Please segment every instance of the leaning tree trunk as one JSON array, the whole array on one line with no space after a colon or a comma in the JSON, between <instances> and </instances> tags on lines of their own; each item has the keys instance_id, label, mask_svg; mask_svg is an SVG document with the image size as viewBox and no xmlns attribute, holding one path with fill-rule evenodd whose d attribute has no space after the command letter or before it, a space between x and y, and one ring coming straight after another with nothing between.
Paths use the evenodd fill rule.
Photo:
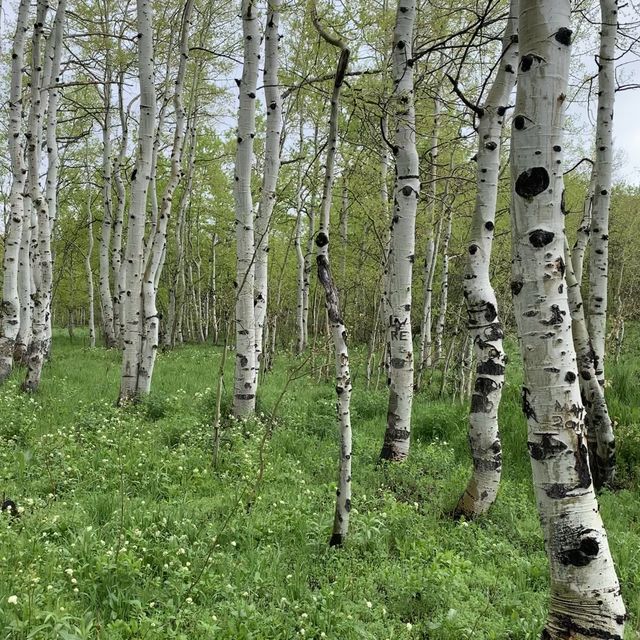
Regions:
<instances>
[{"instance_id":1,"label":"leaning tree trunk","mask_svg":"<svg viewBox=\"0 0 640 640\"><path fill-rule=\"evenodd\" d=\"M330 546L341 546L348 532L351 503L351 479L352 435L350 411L351 390L352 390L346 328L340 312L338 290L333 280L330 266L329 241L330 216L337 146L340 95L349 60L350 52L343 42L324 31L319 22L314 3L313 8L313 22L321 37L327 42L340 50L331 99L331 106L323 191L321 205L320 229L315 241L317 248L316 257L318 280L325 290L326 306L335 355L337 410L340 429L340 453L337 494L332 535L330 541Z\"/></svg>"},{"instance_id":2,"label":"leaning tree trunk","mask_svg":"<svg viewBox=\"0 0 640 640\"><path fill-rule=\"evenodd\" d=\"M394 213L391 230L389 289L390 314L388 320L390 343L389 398L386 430L380 458L400 461L406 459L409 453L414 367L411 321L412 290L411 286L415 247L415 220L420 187L419 163L416 145L412 51L413 34L416 8L414 0L398 0L392 55L394 88L392 99L395 110L395 137L393 149L396 162L396 177L394 193Z\"/></svg>"},{"instance_id":3,"label":"leaning tree trunk","mask_svg":"<svg viewBox=\"0 0 640 640\"><path fill-rule=\"evenodd\" d=\"M599 383L604 386L605 376L604 369L608 290L608 255L609 213L612 187L613 139L612 135L615 92L615 71L618 6L617 0L600 0L601 14L601 27L600 50L598 60L598 104L596 130L596 146L594 170L597 174L593 198L592 227L590 252L588 318L589 322L589 330L595 354L595 371Z\"/></svg>"},{"instance_id":4,"label":"leaning tree trunk","mask_svg":"<svg viewBox=\"0 0 640 640\"><path fill-rule=\"evenodd\" d=\"M280 166L280 140L282 129L282 101L281 92L278 82L279 58L279 40L280 0L269 0L265 36L265 46L264 89L267 112L264 169L261 197L255 221L255 358L256 378L259 374L264 347L263 337L267 308L269 235L274 206L276 201L276 188Z\"/></svg>"},{"instance_id":5,"label":"leaning tree trunk","mask_svg":"<svg viewBox=\"0 0 640 640\"><path fill-rule=\"evenodd\" d=\"M573 342L576 350L580 385L586 412L586 420L590 467L595 487L609 486L613 484L615 469L615 441L611 419L609 415L603 387L599 383L595 374L595 357L585 318L583 301L579 282L575 275L568 243L565 237L565 250L566 274L569 304L571 313Z\"/></svg>"},{"instance_id":6,"label":"leaning tree trunk","mask_svg":"<svg viewBox=\"0 0 640 640\"><path fill-rule=\"evenodd\" d=\"M141 343L140 361L138 366L137 393L145 395L150 392L153 372L159 344L159 326L160 320L156 302L159 280L165 262L167 229L172 207L173 196L182 176L182 159L184 147L186 114L183 104L183 93L187 62L189 57L189 44L188 40L193 0L186 0L182 16L180 40L180 54L173 98L175 117L175 126L173 144L171 152L171 170L163 194L155 231L150 239L149 255L142 285L141 311L144 319L145 327Z\"/></svg>"},{"instance_id":7,"label":"leaning tree trunk","mask_svg":"<svg viewBox=\"0 0 640 640\"><path fill-rule=\"evenodd\" d=\"M21 140L22 110L22 73L30 4L29 0L21 0L18 10L16 28L12 51L11 78L9 99L8 144L11 164L12 180L10 196L10 214L6 225L4 241L3 272L4 272L0 337L0 382L4 381L10 374L13 368L14 351L20 327L19 262L25 216L24 196L26 171L24 160L24 149Z\"/></svg>"},{"instance_id":8,"label":"leaning tree trunk","mask_svg":"<svg viewBox=\"0 0 640 640\"><path fill-rule=\"evenodd\" d=\"M549 615L542 637L551 640L573 638L623 640L625 612L618 581L597 503L589 466L575 349L573 345L565 273L564 250L564 228L561 200L563 187L562 152L564 113L568 79L571 37L569 0L520 0L519 36L522 55L518 75L518 90L512 130L511 163L513 184L512 207L513 282L514 306L524 367L523 409L529 423L528 442L536 498L544 533L551 574Z\"/></svg>"},{"instance_id":9,"label":"leaning tree trunk","mask_svg":"<svg viewBox=\"0 0 640 640\"><path fill-rule=\"evenodd\" d=\"M233 412L236 417L251 415L255 412L256 386L254 291L254 228L251 183L253 148L255 133L256 91L260 57L260 26L257 13L257 2L253 0L242 0L242 13L244 44L244 62L240 88L234 190L236 221L237 266L236 273L236 355Z\"/></svg>"},{"instance_id":10,"label":"leaning tree trunk","mask_svg":"<svg viewBox=\"0 0 640 640\"><path fill-rule=\"evenodd\" d=\"M123 289L120 293L120 303L124 324L122 333L123 345L123 356L119 402L124 403L138 399L138 379L142 337L144 329L144 320L141 316L142 281L144 266L144 236L148 190L153 168L152 161L155 134L156 102L153 55L153 8L150 0L137 0L138 56L140 91L140 118L135 169L132 181L128 228L123 267L124 271Z\"/></svg>"},{"instance_id":11,"label":"leaning tree trunk","mask_svg":"<svg viewBox=\"0 0 640 640\"><path fill-rule=\"evenodd\" d=\"M473 473L465 490L456 507L456 514L471 518L486 512L495 500L500 482L502 465L502 451L499 432L498 413L504 381L506 358L503 342L503 329L498 313L497 298L490 280L490 262L494 234L500 163L501 136L506 109L515 84L518 61L518 37L517 32L518 0L511 0L509 20L502 41L502 51L498 70L486 102L479 114L476 183L476 198L464 277L464 293L468 316L468 329L476 355L476 372L469 417L469 440L473 463Z\"/></svg>"}]
</instances>

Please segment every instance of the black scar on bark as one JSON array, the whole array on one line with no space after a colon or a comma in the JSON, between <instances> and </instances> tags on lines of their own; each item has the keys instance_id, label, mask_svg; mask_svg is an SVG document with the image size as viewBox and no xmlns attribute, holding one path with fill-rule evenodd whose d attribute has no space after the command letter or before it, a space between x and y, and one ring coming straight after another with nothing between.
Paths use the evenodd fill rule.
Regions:
<instances>
[{"instance_id":1,"label":"black scar on bark","mask_svg":"<svg viewBox=\"0 0 640 640\"><path fill-rule=\"evenodd\" d=\"M570 371L566 373L565 377L565 381L572 383L576 380L577 377L575 373L571 371Z\"/></svg>"},{"instance_id":2,"label":"black scar on bark","mask_svg":"<svg viewBox=\"0 0 640 640\"><path fill-rule=\"evenodd\" d=\"M529 55L524 55L521 59L521 69L523 72L527 72L531 67L533 63L533 56Z\"/></svg>"},{"instance_id":3,"label":"black scar on bark","mask_svg":"<svg viewBox=\"0 0 640 640\"><path fill-rule=\"evenodd\" d=\"M556 32L555 37L556 41L566 46L571 46L572 30L566 27L562 27Z\"/></svg>"},{"instance_id":4,"label":"black scar on bark","mask_svg":"<svg viewBox=\"0 0 640 640\"><path fill-rule=\"evenodd\" d=\"M530 392L526 387L522 387L522 409L524 414L527 419L531 419L538 423L535 411L531 405L528 399Z\"/></svg>"},{"instance_id":5,"label":"black scar on bark","mask_svg":"<svg viewBox=\"0 0 640 640\"><path fill-rule=\"evenodd\" d=\"M555 235L554 233L543 229L537 229L529 234L529 240L532 245L537 248L541 248L545 246L550 243L554 239Z\"/></svg>"},{"instance_id":6,"label":"black scar on bark","mask_svg":"<svg viewBox=\"0 0 640 640\"><path fill-rule=\"evenodd\" d=\"M333 533L330 539L329 544L330 547L337 547L339 548L343 546L343 538L342 534L338 533Z\"/></svg>"},{"instance_id":7,"label":"black scar on bark","mask_svg":"<svg viewBox=\"0 0 640 640\"><path fill-rule=\"evenodd\" d=\"M492 322L496 319L497 315L497 311L494 305L488 302L486 304L484 316L487 322Z\"/></svg>"},{"instance_id":8,"label":"black scar on bark","mask_svg":"<svg viewBox=\"0 0 640 640\"><path fill-rule=\"evenodd\" d=\"M588 462L588 450L583 438L580 438L580 442L575 452L575 470L578 476L578 487L586 489L591 486L592 480Z\"/></svg>"},{"instance_id":9,"label":"black scar on bark","mask_svg":"<svg viewBox=\"0 0 640 640\"><path fill-rule=\"evenodd\" d=\"M578 548L570 549L561 552L560 556L560 560L562 564L582 567L587 565L595 559L599 551L599 543L594 537L586 537L581 540Z\"/></svg>"},{"instance_id":10,"label":"black scar on bark","mask_svg":"<svg viewBox=\"0 0 640 640\"><path fill-rule=\"evenodd\" d=\"M551 317L547 320L541 320L542 324L547 326L556 325L563 323L563 313L560 309L558 305L551 305Z\"/></svg>"},{"instance_id":11,"label":"black scar on bark","mask_svg":"<svg viewBox=\"0 0 640 640\"><path fill-rule=\"evenodd\" d=\"M318 247L321 248L325 246L329 243L329 240L327 236L324 232L320 232L317 236L315 242Z\"/></svg>"},{"instance_id":12,"label":"black scar on bark","mask_svg":"<svg viewBox=\"0 0 640 640\"><path fill-rule=\"evenodd\" d=\"M529 451L531 457L536 460L543 460L553 457L566 450L567 446L565 443L551 435L543 434L540 442L528 442L527 444Z\"/></svg>"},{"instance_id":13,"label":"black scar on bark","mask_svg":"<svg viewBox=\"0 0 640 640\"><path fill-rule=\"evenodd\" d=\"M511 284L511 291L513 296L517 296L521 291L524 285L525 284L521 281L512 281Z\"/></svg>"},{"instance_id":14,"label":"black scar on bark","mask_svg":"<svg viewBox=\"0 0 640 640\"><path fill-rule=\"evenodd\" d=\"M471 413L489 413L493 408L493 404L488 398L489 393L498 390L499 386L496 382L489 378L478 377L475 382L471 405Z\"/></svg>"},{"instance_id":15,"label":"black scar on bark","mask_svg":"<svg viewBox=\"0 0 640 640\"><path fill-rule=\"evenodd\" d=\"M525 127L525 120L524 116L520 115L519 115L515 117L513 122L514 126L517 130L523 130Z\"/></svg>"},{"instance_id":16,"label":"black scar on bark","mask_svg":"<svg viewBox=\"0 0 640 640\"><path fill-rule=\"evenodd\" d=\"M499 376L504 375L505 371L505 367L502 365L491 360L487 360L478 364L477 369L477 375L490 375Z\"/></svg>"},{"instance_id":17,"label":"black scar on bark","mask_svg":"<svg viewBox=\"0 0 640 640\"><path fill-rule=\"evenodd\" d=\"M493 222L489 221L487 221L484 226L488 231L493 231L494 227L495 226Z\"/></svg>"},{"instance_id":18,"label":"black scar on bark","mask_svg":"<svg viewBox=\"0 0 640 640\"><path fill-rule=\"evenodd\" d=\"M478 246L474 244L473 244L469 246L469 253L474 256L478 249Z\"/></svg>"},{"instance_id":19,"label":"black scar on bark","mask_svg":"<svg viewBox=\"0 0 640 640\"><path fill-rule=\"evenodd\" d=\"M530 199L544 192L549 187L550 181L549 175L547 171L544 167L535 167L526 170L519 175L516 181L515 188L516 193L523 198Z\"/></svg>"},{"instance_id":20,"label":"black scar on bark","mask_svg":"<svg viewBox=\"0 0 640 640\"><path fill-rule=\"evenodd\" d=\"M560 614L554 614L555 628L560 628L563 635L559 636L564 638L581 637L596 638L599 640L623 640L622 636L616 633L612 633L599 627L592 627L586 628L576 623L574 619L568 617ZM541 636L541 640L551 640L552 637L546 629ZM625 619L619 620L617 616L615 621L622 625ZM557 632L553 637L557 639Z\"/></svg>"}]
</instances>

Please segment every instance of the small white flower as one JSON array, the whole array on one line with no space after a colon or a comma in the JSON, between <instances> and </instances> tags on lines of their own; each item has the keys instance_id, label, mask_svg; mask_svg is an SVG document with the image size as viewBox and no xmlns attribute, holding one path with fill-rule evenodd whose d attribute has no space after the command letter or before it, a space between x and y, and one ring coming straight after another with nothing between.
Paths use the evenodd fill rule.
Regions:
<instances>
[{"instance_id":1,"label":"small white flower","mask_svg":"<svg viewBox=\"0 0 640 640\"><path fill-rule=\"evenodd\" d=\"M367 608L371 609L372 607L372 602L368 601L366 603Z\"/></svg>"},{"instance_id":2,"label":"small white flower","mask_svg":"<svg viewBox=\"0 0 640 640\"><path fill-rule=\"evenodd\" d=\"M15 595L13 595L8 597L7 602L10 604L17 605L18 601L18 597Z\"/></svg>"},{"instance_id":3,"label":"small white flower","mask_svg":"<svg viewBox=\"0 0 640 640\"><path fill-rule=\"evenodd\" d=\"M193 603L193 599L191 597L187 597L186 600L187 604L191 604Z\"/></svg>"},{"instance_id":4,"label":"small white flower","mask_svg":"<svg viewBox=\"0 0 640 640\"><path fill-rule=\"evenodd\" d=\"M409 621L407 624L406 622L406 627L409 632L412 628L412 625Z\"/></svg>"},{"instance_id":5,"label":"small white flower","mask_svg":"<svg viewBox=\"0 0 640 640\"><path fill-rule=\"evenodd\" d=\"M237 542L235 541L231 541L230 545L231 544L234 548L235 547L237 546Z\"/></svg>"}]
</instances>

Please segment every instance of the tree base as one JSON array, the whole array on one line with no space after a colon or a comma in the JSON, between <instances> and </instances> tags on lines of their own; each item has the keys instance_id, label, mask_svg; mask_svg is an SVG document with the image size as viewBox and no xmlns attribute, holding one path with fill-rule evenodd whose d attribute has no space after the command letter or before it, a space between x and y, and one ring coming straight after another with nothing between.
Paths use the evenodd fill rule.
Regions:
<instances>
[{"instance_id":1,"label":"tree base","mask_svg":"<svg viewBox=\"0 0 640 640\"><path fill-rule=\"evenodd\" d=\"M344 537L342 534L338 533L332 533L332 535L329 542L329 546L332 547L340 548L343 546L344 542Z\"/></svg>"}]
</instances>

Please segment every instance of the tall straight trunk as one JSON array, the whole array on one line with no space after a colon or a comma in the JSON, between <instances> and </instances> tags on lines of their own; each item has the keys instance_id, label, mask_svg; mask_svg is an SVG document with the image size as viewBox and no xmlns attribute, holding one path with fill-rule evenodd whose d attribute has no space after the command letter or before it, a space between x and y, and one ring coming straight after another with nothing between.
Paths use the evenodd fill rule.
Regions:
<instances>
[{"instance_id":1,"label":"tall straight trunk","mask_svg":"<svg viewBox=\"0 0 640 640\"><path fill-rule=\"evenodd\" d=\"M106 57L105 83L103 90L104 107L105 109L102 130L103 143L102 148L102 174L103 218L101 232L99 252L99 285L102 323L102 327L106 348L112 348L116 346L113 300L110 282L111 269L110 260L111 240L113 225L112 183L111 132L112 125L111 102L111 83L112 75L110 65L110 55L107 50Z\"/></svg>"},{"instance_id":2,"label":"tall straight trunk","mask_svg":"<svg viewBox=\"0 0 640 640\"><path fill-rule=\"evenodd\" d=\"M32 56L32 107L29 125L29 182L33 217L35 213L35 226L31 233L34 250L32 268L35 287L32 294L33 308L32 333L28 350L27 373L22 388L29 393L38 389L45 359L49 350L52 285L51 220L56 218L57 200L57 184L59 161L57 146L57 114L59 93L56 85L59 81L65 13L65 0L59 0L52 30L46 42L43 66L40 60L41 31L47 11L46 2L42 0L38 2ZM45 194L41 190L39 178L45 98L46 102L47 123L46 127L47 169Z\"/></svg>"},{"instance_id":3,"label":"tall straight trunk","mask_svg":"<svg viewBox=\"0 0 640 640\"><path fill-rule=\"evenodd\" d=\"M9 99L8 143L11 165L12 180L10 196L10 214L5 228L3 266L4 277L2 295L2 307L0 337L0 382L4 381L10 374L13 368L14 351L20 328L21 304L19 293L19 277L20 257L25 217L25 206L23 194L25 189L26 171L24 160L24 148L21 135L22 118L22 73L30 4L29 0L21 0L18 9L15 35L12 48L11 79Z\"/></svg>"},{"instance_id":4,"label":"tall straight trunk","mask_svg":"<svg viewBox=\"0 0 640 640\"><path fill-rule=\"evenodd\" d=\"M407 458L409 451L410 439L414 365L411 320L412 288L412 272L415 250L415 221L420 187L419 162L416 146L412 49L416 5L414 0L398 0L392 55L393 78L394 88L392 97L395 125L394 152L396 164L396 177L394 191L394 214L391 228L389 294L390 315L387 320L390 332L389 398L386 430L380 458L400 461Z\"/></svg>"},{"instance_id":5,"label":"tall straight trunk","mask_svg":"<svg viewBox=\"0 0 640 640\"><path fill-rule=\"evenodd\" d=\"M498 414L504 382L506 359L503 341L504 333L499 315L496 295L490 280L490 264L494 235L500 165L501 135L506 111L516 80L516 71L519 59L517 25L519 6L518 0L511 0L509 19L503 36L501 57L496 75L479 119L476 182L476 198L464 277L464 294L468 316L467 325L476 355L476 367L469 418L469 440L473 464L473 472L467 486L456 507L456 514L471 518L486 512L495 500L500 483L502 464L502 450L499 431Z\"/></svg>"},{"instance_id":6,"label":"tall straight trunk","mask_svg":"<svg viewBox=\"0 0 640 640\"><path fill-rule=\"evenodd\" d=\"M588 313L589 329L595 355L595 371L599 383L604 386L605 376L604 364L607 315L608 283L609 214L611 197L613 153L613 114L615 94L615 69L618 14L618 0L600 0L601 16L600 49L598 59L598 106L597 111L595 165L596 181L593 198L592 227L590 255Z\"/></svg>"},{"instance_id":7,"label":"tall straight trunk","mask_svg":"<svg viewBox=\"0 0 640 640\"><path fill-rule=\"evenodd\" d=\"M144 237L148 191L152 173L155 169L152 165L153 147L155 135L156 105L153 54L153 8L150 0L137 0L138 57L140 94L140 122L139 126L135 169L131 189L131 200L129 208L127 239L124 258L124 288L120 298L123 327L123 358L119 402L123 403L138 399L138 380L142 337L145 327L141 312L142 281L144 266Z\"/></svg>"},{"instance_id":8,"label":"tall straight trunk","mask_svg":"<svg viewBox=\"0 0 640 640\"><path fill-rule=\"evenodd\" d=\"M294 241L297 260L297 292L296 325L297 329L296 348L297 354L301 354L305 350L306 344L306 324L304 316L305 294L305 258L302 246L303 222L303 218L302 179L303 175L302 168L302 161L299 161L297 169L296 198L296 210L297 210ZM300 114L299 129L299 144L300 154L303 150L304 136L304 122Z\"/></svg>"},{"instance_id":9,"label":"tall straight trunk","mask_svg":"<svg viewBox=\"0 0 640 640\"><path fill-rule=\"evenodd\" d=\"M571 37L569 0L520 0L519 29L521 56L511 142L513 279L514 307L524 368L523 409L528 421L528 442L536 498L544 533L551 574L549 615L542 637L548 640L573 638L623 640L625 608L592 483L584 427L584 409L581 402L575 349L573 345L565 273L564 250L564 228L561 200L563 187L562 154L565 97L567 93Z\"/></svg>"},{"instance_id":10,"label":"tall straight trunk","mask_svg":"<svg viewBox=\"0 0 640 640\"><path fill-rule=\"evenodd\" d=\"M576 240L571 254L575 277L579 285L582 285L584 257L589 243L591 231L593 200L596 183L596 174L595 167L593 167L591 173L590 181L584 203L582 220L576 234Z\"/></svg>"},{"instance_id":11,"label":"tall straight trunk","mask_svg":"<svg viewBox=\"0 0 640 640\"><path fill-rule=\"evenodd\" d=\"M88 209L88 221L87 225L88 237L88 246L85 258L85 269L87 280L88 314L88 321L89 343L90 347L94 348L96 344L95 331L94 302L94 290L93 273L91 261L94 243L93 233L92 212L90 206Z\"/></svg>"},{"instance_id":12,"label":"tall straight trunk","mask_svg":"<svg viewBox=\"0 0 640 640\"><path fill-rule=\"evenodd\" d=\"M32 328L32 310L31 306L32 280L32 272L30 256L31 238L31 224L32 212L31 200L27 197L23 197L23 203L24 211L18 259L18 290L20 306L19 329L16 337L14 355L15 362L26 365L28 346L31 340Z\"/></svg>"},{"instance_id":13,"label":"tall straight trunk","mask_svg":"<svg viewBox=\"0 0 640 640\"><path fill-rule=\"evenodd\" d=\"M420 352L418 386L420 388L423 370L432 366L432 316L433 282L437 261L439 240L441 225L441 219L438 223L435 232L433 229L437 197L437 163L439 152L440 118L442 107L441 99L437 95L434 101L433 127L431 140L430 163L430 176L427 223L427 239L424 264L424 283L423 306L420 339Z\"/></svg>"},{"instance_id":14,"label":"tall straight trunk","mask_svg":"<svg viewBox=\"0 0 640 640\"><path fill-rule=\"evenodd\" d=\"M340 433L340 452L334 521L330 546L341 546L346 538L349 527L349 516L351 508L351 494L352 435L350 411L350 402L352 389L346 327L340 311L338 291L332 276L330 264L329 243L330 217L338 134L340 95L349 60L350 52L343 42L327 33L320 25L314 2L312 16L315 27L323 39L340 50L331 99L331 105L323 190L322 195L320 229L315 241L317 249L316 257L318 281L324 288L328 320L334 347L337 403L336 404Z\"/></svg>"},{"instance_id":15,"label":"tall straight trunk","mask_svg":"<svg viewBox=\"0 0 640 640\"><path fill-rule=\"evenodd\" d=\"M279 60L279 28L281 0L269 0L265 33L265 63L263 79L267 114L265 148L264 169L261 196L255 221L255 354L256 379L260 370L263 351L265 347L263 337L267 309L268 287L268 266L269 236L273 211L276 200L276 188L280 166L280 140L282 129L282 103L281 92L278 82Z\"/></svg>"},{"instance_id":16,"label":"tall straight trunk","mask_svg":"<svg viewBox=\"0 0 640 640\"><path fill-rule=\"evenodd\" d=\"M573 341L576 351L581 392L586 411L587 438L589 449L589 461L595 488L613 485L615 470L615 441L611 419L609 415L603 387L599 383L595 374L595 357L585 318L583 300L579 283L574 272L569 246L565 237L565 256L569 306L571 312Z\"/></svg>"},{"instance_id":17,"label":"tall straight trunk","mask_svg":"<svg viewBox=\"0 0 640 640\"><path fill-rule=\"evenodd\" d=\"M171 156L171 167L170 174L164 189L155 229L150 239L149 256L143 280L141 306L145 324L145 329L141 345L140 361L138 369L137 394L146 394L150 393L152 377L159 343L159 328L160 320L156 300L159 281L165 262L167 229L172 207L173 196L182 176L182 159L184 147L186 117L183 101L184 82L189 51L189 30L194 0L186 0L182 15L180 39L180 56L173 97L174 110L176 118Z\"/></svg>"},{"instance_id":18,"label":"tall straight trunk","mask_svg":"<svg viewBox=\"0 0 640 640\"><path fill-rule=\"evenodd\" d=\"M122 265L122 243L124 220L124 214L126 207L126 189L122 174L128 141L128 114L124 106L124 95L123 78L120 74L118 85L118 98L121 132L120 148L114 162L113 177L116 189L117 203L113 220L113 240L111 250L111 265L114 290L113 297L114 332L117 345L122 348L122 342L124 327L121 305L125 289L124 280L125 270Z\"/></svg>"},{"instance_id":19,"label":"tall straight trunk","mask_svg":"<svg viewBox=\"0 0 640 640\"><path fill-rule=\"evenodd\" d=\"M254 138L255 132L256 94L260 55L260 25L257 13L257 2L253 0L242 0L242 15L244 46L243 71L239 87L240 92L238 116L237 145L235 168L234 195L235 202L237 259L236 270L236 354L233 411L236 417L251 415L255 412L256 389L256 366L254 296L254 228L251 183Z\"/></svg>"}]
</instances>

